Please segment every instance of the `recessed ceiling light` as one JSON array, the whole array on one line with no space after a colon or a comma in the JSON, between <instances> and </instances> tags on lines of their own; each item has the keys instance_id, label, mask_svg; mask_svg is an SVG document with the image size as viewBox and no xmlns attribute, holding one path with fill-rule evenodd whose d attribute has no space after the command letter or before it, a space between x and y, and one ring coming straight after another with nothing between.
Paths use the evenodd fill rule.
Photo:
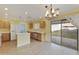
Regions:
<instances>
[{"instance_id":1,"label":"recessed ceiling light","mask_svg":"<svg viewBox=\"0 0 79 59\"><path fill-rule=\"evenodd\" d=\"M8 10L8 8L4 8L4 10Z\"/></svg>"}]
</instances>

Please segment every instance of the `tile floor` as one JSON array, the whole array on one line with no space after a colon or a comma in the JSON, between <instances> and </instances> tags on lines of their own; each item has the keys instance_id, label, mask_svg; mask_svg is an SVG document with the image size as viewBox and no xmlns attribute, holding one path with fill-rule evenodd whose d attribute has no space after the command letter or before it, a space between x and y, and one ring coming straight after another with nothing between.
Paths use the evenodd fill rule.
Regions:
<instances>
[{"instance_id":1,"label":"tile floor","mask_svg":"<svg viewBox=\"0 0 79 59\"><path fill-rule=\"evenodd\" d=\"M3 43L2 47L0 49L0 55L75 55L79 54L78 51L68 48L54 44L55 43L43 42L36 41L30 42L32 43L25 46L18 48L16 48L16 41L11 41L13 42L7 42Z\"/></svg>"}]
</instances>

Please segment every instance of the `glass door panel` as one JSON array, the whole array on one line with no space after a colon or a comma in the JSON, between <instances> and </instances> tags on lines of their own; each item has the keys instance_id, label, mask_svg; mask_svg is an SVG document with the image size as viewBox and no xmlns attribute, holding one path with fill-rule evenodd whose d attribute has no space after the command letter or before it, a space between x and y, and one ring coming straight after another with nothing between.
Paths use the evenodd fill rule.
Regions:
<instances>
[{"instance_id":1,"label":"glass door panel","mask_svg":"<svg viewBox=\"0 0 79 59\"><path fill-rule=\"evenodd\" d=\"M51 41L54 43L61 44L61 21L52 21L51 26L51 33L52 37Z\"/></svg>"},{"instance_id":2,"label":"glass door panel","mask_svg":"<svg viewBox=\"0 0 79 59\"><path fill-rule=\"evenodd\" d=\"M72 48L77 49L77 28L69 22L64 21L64 23L62 20L62 45Z\"/></svg>"}]
</instances>

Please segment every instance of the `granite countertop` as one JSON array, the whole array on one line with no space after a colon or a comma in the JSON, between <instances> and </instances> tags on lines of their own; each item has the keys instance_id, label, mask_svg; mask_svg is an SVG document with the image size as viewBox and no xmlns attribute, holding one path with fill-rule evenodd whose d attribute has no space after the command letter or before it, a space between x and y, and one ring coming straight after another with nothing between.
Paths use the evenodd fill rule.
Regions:
<instances>
[{"instance_id":1,"label":"granite countertop","mask_svg":"<svg viewBox=\"0 0 79 59\"><path fill-rule=\"evenodd\" d=\"M29 33L33 32L42 33L42 34L46 32L43 31L26 31Z\"/></svg>"},{"instance_id":2,"label":"granite countertop","mask_svg":"<svg viewBox=\"0 0 79 59\"><path fill-rule=\"evenodd\" d=\"M0 29L0 33L9 33L11 32L7 29Z\"/></svg>"}]
</instances>

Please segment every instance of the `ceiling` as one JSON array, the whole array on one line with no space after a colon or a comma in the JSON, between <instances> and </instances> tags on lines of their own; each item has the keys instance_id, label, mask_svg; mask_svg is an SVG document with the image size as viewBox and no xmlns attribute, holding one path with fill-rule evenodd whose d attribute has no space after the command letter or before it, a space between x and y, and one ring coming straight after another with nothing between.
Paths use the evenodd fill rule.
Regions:
<instances>
[{"instance_id":1,"label":"ceiling","mask_svg":"<svg viewBox=\"0 0 79 59\"><path fill-rule=\"evenodd\" d=\"M8 18L11 19L17 18L24 19L27 17L37 18L42 17L45 15L46 10L45 5L47 4L0 4L0 17L4 17L3 18L5 17L5 13L9 14L8 15ZM60 10L60 14L68 12L72 11L71 10L79 8L79 4L57 4L53 5L54 7L55 8L59 8ZM5 12L4 8L8 8L7 12L6 10ZM27 12L27 15L25 15L25 12ZM49 6L49 5L48 4L48 6Z\"/></svg>"}]
</instances>

